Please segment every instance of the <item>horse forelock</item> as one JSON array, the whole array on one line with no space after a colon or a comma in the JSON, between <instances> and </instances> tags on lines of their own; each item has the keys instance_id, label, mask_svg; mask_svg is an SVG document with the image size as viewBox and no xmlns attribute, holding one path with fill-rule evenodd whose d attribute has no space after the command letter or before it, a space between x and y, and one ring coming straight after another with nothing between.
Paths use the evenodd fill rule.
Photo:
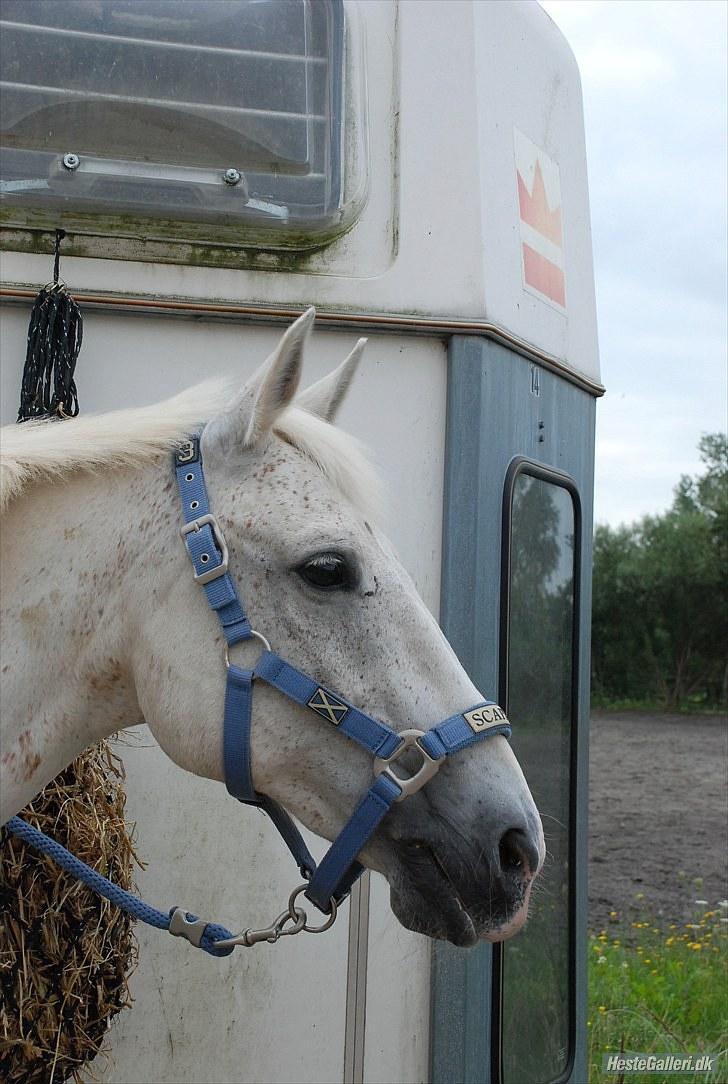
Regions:
<instances>
[{"instance_id":1,"label":"horse forelock","mask_svg":"<svg viewBox=\"0 0 728 1084\"><path fill-rule=\"evenodd\" d=\"M78 471L98 472L104 469L141 467L168 454L175 444L228 405L235 389L229 379L209 381L188 389L165 401L147 406L86 415L61 422L45 420L5 426L0 429L0 512L12 501L21 497L33 482L64 478ZM361 443L344 431L293 405L278 418L274 433L313 462L337 490L365 513L376 518L381 503L379 478Z\"/></svg>"}]
</instances>

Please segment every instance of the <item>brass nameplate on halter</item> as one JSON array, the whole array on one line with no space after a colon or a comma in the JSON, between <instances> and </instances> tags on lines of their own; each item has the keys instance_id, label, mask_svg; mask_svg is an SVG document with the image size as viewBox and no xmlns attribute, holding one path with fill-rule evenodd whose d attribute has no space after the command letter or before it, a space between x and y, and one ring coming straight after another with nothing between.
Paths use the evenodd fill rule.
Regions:
<instances>
[{"instance_id":1,"label":"brass nameplate on halter","mask_svg":"<svg viewBox=\"0 0 728 1084\"><path fill-rule=\"evenodd\" d=\"M349 710L349 706L336 698L330 693L319 687L308 702L308 706L328 721L338 727Z\"/></svg>"},{"instance_id":2,"label":"brass nameplate on halter","mask_svg":"<svg viewBox=\"0 0 728 1084\"><path fill-rule=\"evenodd\" d=\"M480 707L468 712L463 713L463 717L474 732L477 733L497 723L509 723L507 716L502 708L495 704Z\"/></svg>"}]
</instances>

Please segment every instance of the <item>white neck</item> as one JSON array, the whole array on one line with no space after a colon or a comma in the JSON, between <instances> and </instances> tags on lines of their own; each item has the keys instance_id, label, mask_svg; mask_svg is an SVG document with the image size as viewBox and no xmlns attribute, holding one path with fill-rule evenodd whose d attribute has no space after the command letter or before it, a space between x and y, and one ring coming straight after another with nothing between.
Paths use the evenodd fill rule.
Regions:
<instances>
[{"instance_id":1,"label":"white neck","mask_svg":"<svg viewBox=\"0 0 728 1084\"><path fill-rule=\"evenodd\" d=\"M28 802L40 789L88 745L120 729L142 721L126 646L130 642L124 626L130 609L125 604L135 590L131 573L146 549L148 560L156 560L153 518L173 514L174 493L161 491L160 470L147 467L144 472L120 471L74 478L66 484L38 484L30 498L11 504L3 516L2 606L3 738L0 753L0 777L3 818ZM137 530L129 532L129 522L137 522Z\"/></svg>"}]
</instances>

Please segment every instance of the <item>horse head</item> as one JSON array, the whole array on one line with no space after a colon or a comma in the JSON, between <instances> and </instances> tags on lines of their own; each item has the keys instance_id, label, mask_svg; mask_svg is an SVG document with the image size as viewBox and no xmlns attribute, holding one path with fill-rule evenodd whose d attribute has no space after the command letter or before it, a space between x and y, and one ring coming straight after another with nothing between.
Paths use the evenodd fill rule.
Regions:
<instances>
[{"instance_id":1,"label":"horse head","mask_svg":"<svg viewBox=\"0 0 728 1084\"><path fill-rule=\"evenodd\" d=\"M413 728L423 731L481 699L371 514L372 471L357 444L333 425L362 353L363 339L335 372L297 397L304 349L315 315L310 309L287 331L274 353L233 399L204 426L200 441L211 505L227 540L230 570L254 626L281 656L399 732ZM426 786L392 809L359 858L389 880L393 912L409 928L462 945L508 937L525 922L531 885L543 862L544 846L540 819L517 760L504 736L495 736L447 760ZM129 604L136 613L130 659L138 705L163 748L184 768L212 778L222 779L221 732L224 687L223 638L192 573L173 522L165 561L137 579ZM276 690L258 682L252 708L252 774L256 790L280 803L314 832L333 840L372 780L372 761L365 751L335 735L331 720L283 699ZM252 640L230 650L240 665L251 666L260 647ZM171 518L160 495L158 505L163 520Z\"/></svg>"}]
</instances>

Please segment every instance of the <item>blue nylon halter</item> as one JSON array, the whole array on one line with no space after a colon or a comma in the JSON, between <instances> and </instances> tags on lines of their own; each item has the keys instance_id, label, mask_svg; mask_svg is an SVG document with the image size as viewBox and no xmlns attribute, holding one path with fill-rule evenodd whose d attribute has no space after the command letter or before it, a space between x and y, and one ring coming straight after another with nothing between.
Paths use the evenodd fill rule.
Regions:
<instances>
[{"instance_id":1,"label":"blue nylon halter","mask_svg":"<svg viewBox=\"0 0 728 1084\"><path fill-rule=\"evenodd\" d=\"M319 910L331 916L364 870L356 858L393 805L418 791L433 777L446 757L496 734L509 737L512 730L503 710L492 701L483 701L466 711L451 716L427 731L411 730L397 732L271 652L266 640L252 629L228 571L228 551L222 531L210 511L198 436L182 443L173 459L185 524L181 532L194 569L194 573L221 625L226 642L225 657L227 669L224 715L223 759L226 788L240 802L257 806L269 815L294 857L306 882L305 895ZM317 867L293 819L276 801L254 790L250 762L250 738L253 686L259 679L295 702L310 709L373 756L375 779ZM296 890L289 901L289 909L269 928L236 936L220 924L208 923L176 907L163 913L108 880L17 815L5 827L120 908L155 927L165 929L217 957L230 954L236 944L252 944L262 940L274 941L284 932L299 932L306 918L295 908ZM228 647L251 638L260 640L265 647L253 669L243 669L229 662ZM415 749L423 760L418 770L408 777L394 771L392 764L408 749ZM290 918L298 923L291 931L282 928Z\"/></svg>"},{"instance_id":2,"label":"blue nylon halter","mask_svg":"<svg viewBox=\"0 0 728 1084\"><path fill-rule=\"evenodd\" d=\"M464 713L453 715L426 732L408 731L401 735L276 655L266 647L252 670L244 670L228 663L224 721L224 763L226 787L239 801L259 806L270 814L308 881L305 896L325 913L345 897L364 868L355 860L392 805L417 791L432 777L445 757L495 734L510 736L511 728L501 708L491 701L481 702ZM250 731L253 684L260 679L295 702L310 709L375 757L375 779L319 865L315 864L295 824L279 805L254 790L250 769ZM227 551L221 529L210 512L198 437L185 443L175 457L175 469L185 522L183 535L196 576L222 623L228 646L255 636L227 571ZM403 778L390 765L408 748L416 748L424 762L414 776Z\"/></svg>"}]
</instances>

